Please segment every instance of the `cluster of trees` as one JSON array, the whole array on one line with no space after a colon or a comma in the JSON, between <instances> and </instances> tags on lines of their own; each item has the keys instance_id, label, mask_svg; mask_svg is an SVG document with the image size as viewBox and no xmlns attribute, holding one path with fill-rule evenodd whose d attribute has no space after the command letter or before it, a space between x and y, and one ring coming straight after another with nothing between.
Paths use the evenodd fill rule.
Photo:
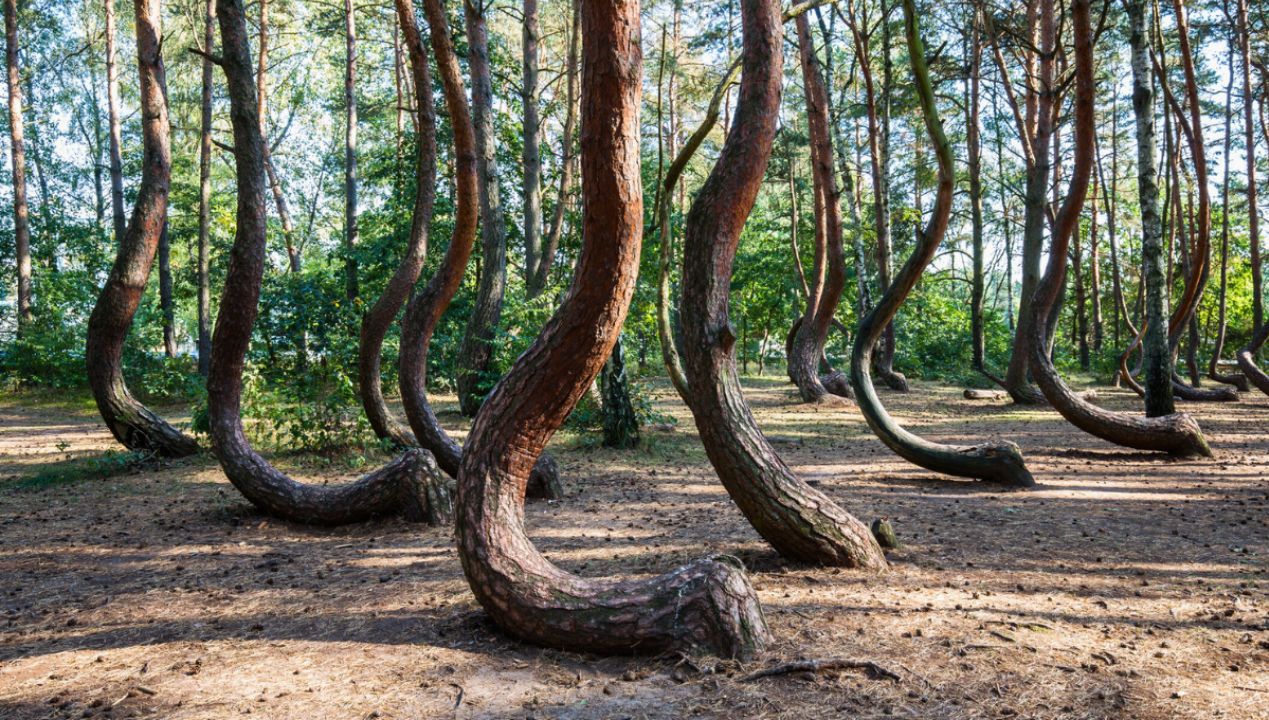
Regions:
<instances>
[{"instance_id":1,"label":"cluster of trees","mask_svg":"<svg viewBox=\"0 0 1269 720\"><path fill-rule=\"evenodd\" d=\"M87 381L107 426L124 447L173 457L199 452L200 440L166 422L129 390L123 369L206 396L202 429L230 481L261 510L293 521L336 525L392 514L456 526L461 559L474 593L498 624L530 642L594 651L651 652L691 646L743 657L769 639L755 593L735 559L711 556L644 582L596 582L561 571L535 549L522 523L525 497L559 497L563 486L545 446L601 378L605 438L614 445L633 443L639 428L626 367L663 368L692 414L714 471L756 531L782 556L809 563L878 570L887 560L870 528L792 472L762 434L741 393L741 371L779 356L802 401L840 404L852 397L877 437L906 460L941 473L1023 487L1034 484L1021 449L1010 442L949 447L904 430L886 411L873 375L894 391L910 391L908 375L938 376L951 361L1022 403L1047 403L1078 428L1121 446L1191 457L1213 453L1197 422L1174 401L1228 401L1269 380L1255 360L1266 339L1257 201L1258 143L1269 144L1269 16L1246 0L1194 4L1039 0L1024 7L812 0L782 8L777 0L731 0L704 9L624 0L506 3L421 1L395 0L391 8L242 0L132 0L137 84L123 82L115 0L75 4L5 1L13 218L4 249L16 262L3 364L16 382ZM290 479L256 451L244 421L255 381L354 397L374 434L401 454L351 484L319 487ZM1062 369L1103 371L1142 394L1144 414L1109 411L1065 384ZM428 401L429 377L451 380L473 429L462 447L443 430ZM384 370L395 377L408 425L385 403ZM28 144L36 191L28 193Z\"/></svg>"}]
</instances>

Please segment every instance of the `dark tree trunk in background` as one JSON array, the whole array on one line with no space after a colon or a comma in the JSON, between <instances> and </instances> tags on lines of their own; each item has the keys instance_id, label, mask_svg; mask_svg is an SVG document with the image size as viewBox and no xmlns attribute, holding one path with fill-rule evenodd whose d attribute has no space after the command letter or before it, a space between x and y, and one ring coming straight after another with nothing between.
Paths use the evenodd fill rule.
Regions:
<instances>
[{"instance_id":1,"label":"dark tree trunk in background","mask_svg":"<svg viewBox=\"0 0 1269 720\"><path fill-rule=\"evenodd\" d=\"M1168 347L1167 314L1168 295L1163 253L1162 228L1158 207L1154 110L1154 94L1151 78L1149 51L1150 40L1147 33L1145 0L1128 0L1129 38L1132 55L1133 83L1133 103L1136 122L1139 203L1141 208L1143 284L1146 288L1142 346L1145 373L1144 392L1147 417L1163 417L1175 413L1172 383L1172 359Z\"/></svg>"},{"instance_id":2,"label":"dark tree trunk in background","mask_svg":"<svg viewBox=\"0 0 1269 720\"><path fill-rule=\"evenodd\" d=\"M1106 191L1095 179L1090 207L1089 262L1089 286L1088 297L1091 315L1092 351L1100 356L1104 340L1104 329L1102 312L1101 293L1100 246L1099 237L1098 206L1097 202L1099 191Z\"/></svg>"},{"instance_id":3,"label":"dark tree trunk in background","mask_svg":"<svg viewBox=\"0 0 1269 720\"><path fill-rule=\"evenodd\" d=\"M115 243L121 243L126 230L127 221L124 200L121 147L122 143L121 116L121 105L119 88L117 50L117 18L114 0L104 0L106 61L108 122L109 123L111 200Z\"/></svg>"},{"instance_id":4,"label":"dark tree trunk in background","mask_svg":"<svg viewBox=\"0 0 1269 720\"><path fill-rule=\"evenodd\" d=\"M804 402L825 402L840 397L830 393L819 378L819 367L830 327L845 286L845 260L842 239L840 196L837 185L829 127L828 98L820 65L816 57L808 16L804 13L795 18L810 137L814 192L817 199L816 207L817 223L813 289L808 295L806 308L793 340L789 363L789 372Z\"/></svg>"},{"instance_id":5,"label":"dark tree trunk in background","mask_svg":"<svg viewBox=\"0 0 1269 720\"><path fill-rule=\"evenodd\" d=\"M885 327L895 315L937 252L950 221L955 187L952 148L944 132L926 62L925 47L920 37L914 0L902 0L913 83L938 160L938 183L935 207L924 230L919 232L913 254L880 298L875 308L861 321L852 354L851 379L861 411L873 432L889 447L902 457L925 468L954 475L1023 486L1035 485L1026 467L1019 449L1014 443L997 443L968 447L951 446L927 441L904 429L888 414L877 395L870 373L872 354Z\"/></svg>"},{"instance_id":6,"label":"dark tree trunk in background","mask_svg":"<svg viewBox=\"0 0 1269 720\"><path fill-rule=\"evenodd\" d=\"M421 450L411 450L398 459L352 483L341 485L309 485L290 479L257 454L246 439L241 421L242 375L255 322L267 252L267 191L265 187L264 144L257 108L243 0L220 0L219 19L222 42L222 63L230 102L238 193L235 235L214 334L211 370L207 383L210 432L214 451L230 482L263 512L293 521L329 525L357 522L389 514L403 514L410 518L446 523L452 517L448 479L442 477L430 455Z\"/></svg>"},{"instance_id":7,"label":"dark tree trunk in background","mask_svg":"<svg viewBox=\"0 0 1269 720\"><path fill-rule=\"evenodd\" d=\"M100 414L116 439L130 450L148 451L168 457L181 457L199 452L195 441L164 421L132 396L124 380L122 362L123 347L137 309L141 301L160 240L165 231L170 180L170 132L166 94L165 68L161 54L162 38L160 0L137 0L135 7L143 147L142 177L132 218L120 240L114 264L94 308L87 327L86 360L88 379Z\"/></svg>"},{"instance_id":8,"label":"dark tree trunk in background","mask_svg":"<svg viewBox=\"0 0 1269 720\"><path fill-rule=\"evenodd\" d=\"M202 75L200 121L199 176L199 230L197 256L198 313L198 366L200 375L206 379L210 368L211 336L210 246L211 208L211 177L214 64L206 56L202 61ZM212 54L215 46L216 0L206 0L204 24L203 51Z\"/></svg>"},{"instance_id":9,"label":"dark tree trunk in background","mask_svg":"<svg viewBox=\"0 0 1269 720\"><path fill-rule=\"evenodd\" d=\"M969 73L966 89L966 126L967 168L971 222L972 265L971 298L971 329L972 361L974 369L986 373L984 308L985 296L983 191L981 171L980 104L981 57L980 53L978 9L972 10L971 28L966 39Z\"/></svg>"},{"instance_id":10,"label":"dark tree trunk in background","mask_svg":"<svg viewBox=\"0 0 1269 720\"><path fill-rule=\"evenodd\" d=\"M639 423L630 398L628 378L626 372L622 340L619 335L612 352L601 373L603 426L603 443L605 447L625 449L636 447L639 443Z\"/></svg>"},{"instance_id":11,"label":"dark tree trunk in background","mask_svg":"<svg viewBox=\"0 0 1269 720\"><path fill-rule=\"evenodd\" d=\"M175 311L173 292L173 280L171 268L171 256L169 224L165 218L163 225L157 252L159 269L160 301L165 356L171 360L176 356Z\"/></svg>"},{"instance_id":12,"label":"dark tree trunk in background","mask_svg":"<svg viewBox=\"0 0 1269 720\"><path fill-rule=\"evenodd\" d=\"M450 39L448 22L437 0L430 0L423 5L428 18L430 42L434 53L449 116L454 142L455 218L452 238L440 266L428 284L411 299L402 321L399 367L399 386L403 404L416 442L434 455L440 468L452 477L457 475L463 450L441 426L427 398L426 379L430 341L441 318L460 286L475 243L478 219L478 188L475 139L471 112L454 48ZM554 460L544 455L535 466L529 485L530 495L555 499L563 494ZM399 12L415 16L411 0L397 0Z\"/></svg>"},{"instance_id":13,"label":"dark tree trunk in background","mask_svg":"<svg viewBox=\"0 0 1269 720\"><path fill-rule=\"evenodd\" d=\"M16 303L18 331L20 335L32 318L32 301L29 214L27 196L23 111L19 63L19 41L17 31L17 11L16 0L4 0L4 7L6 39L6 72L8 91L8 105L12 168L15 254L16 258L17 292Z\"/></svg>"},{"instance_id":14,"label":"dark tree trunk in background","mask_svg":"<svg viewBox=\"0 0 1269 720\"><path fill-rule=\"evenodd\" d=\"M522 127L524 142L522 150L523 175L522 180L525 256L524 275L527 297L536 297L542 290L535 286L541 256L544 251L542 247L541 160L539 145L540 124L538 106L538 64L539 24L537 0L523 0L522 41L522 78L521 95L523 108Z\"/></svg>"},{"instance_id":15,"label":"dark tree trunk in background","mask_svg":"<svg viewBox=\"0 0 1269 720\"><path fill-rule=\"evenodd\" d=\"M762 650L770 637L755 594L737 560L723 557L705 558L648 581L591 581L563 571L539 553L525 532L522 500L532 463L596 377L616 341L635 287L642 236L642 201L639 180L639 111L641 58L638 3L628 0L589 0L582 4L583 44L582 154L584 215L584 246L570 293L540 336L492 391L477 416L459 475L457 530L460 557L471 589L492 620L510 634L531 643L590 653L654 654L672 650L703 650L725 656L748 657ZM427 0L430 19L432 5L440 14L439 0Z\"/></svg>"},{"instance_id":16,"label":"dark tree trunk in background","mask_svg":"<svg viewBox=\"0 0 1269 720\"><path fill-rule=\"evenodd\" d=\"M383 342L399 311L409 298L425 262L435 199L436 167L436 121L427 51L419 32L412 3L408 0L397 0L395 6L402 37L407 48L415 93L418 126L415 166L416 191L409 241L404 255L381 295L362 319L359 348L359 388L366 415L377 437L391 440L400 446L414 445L414 437L392 417L382 394L381 363Z\"/></svg>"},{"instance_id":17,"label":"dark tree trunk in background","mask_svg":"<svg viewBox=\"0 0 1269 720\"><path fill-rule=\"evenodd\" d=\"M356 92L357 72L357 39L355 19L355 8L353 0L345 0L345 35L346 55L344 92L345 112L345 234L344 241L346 284L346 298L351 301L359 296L359 272L356 254L360 239L359 226L358 149L358 113Z\"/></svg>"},{"instance_id":18,"label":"dark tree trunk in background","mask_svg":"<svg viewBox=\"0 0 1269 720\"><path fill-rule=\"evenodd\" d=\"M1078 224L1092 174L1096 130L1093 44L1089 0L1072 0L1072 26L1074 36L1075 74L1075 102L1074 111L1075 149L1069 189L1054 222L1047 269L1038 287L1032 308L1031 363L1035 378L1046 398L1063 417L1084 431L1119 445L1146 450L1162 451L1181 456L1210 456L1211 452L1196 421L1186 414L1142 418L1106 410L1089 403L1066 386L1054 366L1046 345L1050 313L1060 294L1066 269L1069 244ZM1042 47L1056 47L1056 31L1052 0L1041 2Z\"/></svg>"},{"instance_id":19,"label":"dark tree trunk in background","mask_svg":"<svg viewBox=\"0 0 1269 720\"><path fill-rule=\"evenodd\" d=\"M486 17L490 0L463 0L469 50L468 61L472 79L472 114L475 131L478 177L480 193L481 274L476 298L457 356L457 388L461 411L468 416L474 416L479 408L493 368L495 337L500 320L506 286L507 260L505 215L500 196L496 156L493 110L492 70L490 63Z\"/></svg>"},{"instance_id":20,"label":"dark tree trunk in background","mask_svg":"<svg viewBox=\"0 0 1269 720\"><path fill-rule=\"evenodd\" d=\"M690 210L686 224L682 311L685 368L689 389L689 403L708 456L728 492L757 531L781 554L795 561L880 569L887 563L869 528L792 474L762 434L743 396L735 366L735 337L728 318L730 280L740 233L756 199L771 153L780 101L782 70L782 30L778 5L770 0L746 0L742 4L744 27L743 73L734 123L719 157Z\"/></svg>"},{"instance_id":21,"label":"dark tree trunk in background","mask_svg":"<svg viewBox=\"0 0 1269 720\"><path fill-rule=\"evenodd\" d=\"M565 119L562 137L564 141L561 163L558 196L533 277L526 290L529 298L536 297L546 288L563 233L565 214L570 205L573 170L575 163L574 142L577 98L579 94L578 84L579 26L579 5L581 0L572 0L572 17L566 73Z\"/></svg>"}]
</instances>

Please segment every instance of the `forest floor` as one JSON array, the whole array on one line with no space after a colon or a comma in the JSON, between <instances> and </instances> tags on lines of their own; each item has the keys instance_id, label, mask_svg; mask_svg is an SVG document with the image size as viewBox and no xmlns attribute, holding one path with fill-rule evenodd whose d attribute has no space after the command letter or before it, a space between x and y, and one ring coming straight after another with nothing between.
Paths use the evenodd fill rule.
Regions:
<instances>
[{"instance_id":1,"label":"forest floor","mask_svg":"<svg viewBox=\"0 0 1269 720\"><path fill-rule=\"evenodd\" d=\"M755 534L716 481L686 413L662 387L655 392L657 410L678 417L678 429L651 431L638 451L608 451L568 434L552 445L570 488L566 500L528 505L532 537L556 564L591 577L658 573L705 552L732 552L747 564L776 640L762 658L743 664L696 658L602 658L525 646L493 628L465 585L449 530L386 521L336 529L315 529L264 518L236 493L210 456L33 488L24 479L115 447L90 407L9 399L0 404L0 714L1 718L224 718L249 715L300 720L394 718L1269 718L1269 399L1252 392L1236 405L1186 405L1210 435L1216 458L1187 462L1115 448L1077 431L1048 410L963 400L959 389L918 383L912 394L882 393L896 418L924 436L958 443L1005 437L1021 444L1039 486L1016 492L933 475L904 463L875 440L856 410L798 406L789 385L770 379L745 381L758 420L792 468L863 520L890 517L903 544L885 575L784 563ZM858 670L784 675L746 682L742 675L780 662L841 657L872 661L901 675L899 682ZM312 480L352 477L293 455L277 461ZM1126 391L1100 390L1102 404L1127 409L1137 404ZM457 431L467 425L441 397L442 420Z\"/></svg>"}]
</instances>

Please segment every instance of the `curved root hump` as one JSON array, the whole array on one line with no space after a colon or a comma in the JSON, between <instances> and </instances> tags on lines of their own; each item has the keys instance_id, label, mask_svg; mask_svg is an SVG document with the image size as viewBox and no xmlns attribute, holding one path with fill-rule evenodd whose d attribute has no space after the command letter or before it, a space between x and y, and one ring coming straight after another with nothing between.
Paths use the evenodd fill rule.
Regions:
<instances>
[{"instance_id":1,"label":"curved root hump","mask_svg":"<svg viewBox=\"0 0 1269 720\"><path fill-rule=\"evenodd\" d=\"M554 500L561 499L566 495L560 476L558 464L551 455L545 453L538 458L530 475L526 491L526 497L537 499Z\"/></svg>"},{"instance_id":2,"label":"curved root hump","mask_svg":"<svg viewBox=\"0 0 1269 720\"><path fill-rule=\"evenodd\" d=\"M968 400L1000 400L1006 397L1007 393L1002 390L986 390L970 388L964 390L963 397Z\"/></svg>"},{"instance_id":3,"label":"curved root hump","mask_svg":"<svg viewBox=\"0 0 1269 720\"><path fill-rule=\"evenodd\" d=\"M819 379L827 392L834 396L850 400L855 400L855 394L850 385L848 376L843 372L836 370L829 374L823 375Z\"/></svg>"}]
</instances>

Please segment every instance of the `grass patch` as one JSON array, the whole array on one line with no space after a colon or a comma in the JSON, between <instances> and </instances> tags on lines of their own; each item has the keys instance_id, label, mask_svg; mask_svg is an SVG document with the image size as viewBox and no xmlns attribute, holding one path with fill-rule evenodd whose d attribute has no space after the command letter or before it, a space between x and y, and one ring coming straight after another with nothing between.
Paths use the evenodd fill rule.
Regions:
<instances>
[{"instance_id":1,"label":"grass patch","mask_svg":"<svg viewBox=\"0 0 1269 720\"><path fill-rule=\"evenodd\" d=\"M42 466L32 474L14 479L4 484L12 491L39 490L86 481L107 479L142 469L154 459L153 453L136 451L116 451L112 450L96 456L70 459Z\"/></svg>"}]
</instances>

